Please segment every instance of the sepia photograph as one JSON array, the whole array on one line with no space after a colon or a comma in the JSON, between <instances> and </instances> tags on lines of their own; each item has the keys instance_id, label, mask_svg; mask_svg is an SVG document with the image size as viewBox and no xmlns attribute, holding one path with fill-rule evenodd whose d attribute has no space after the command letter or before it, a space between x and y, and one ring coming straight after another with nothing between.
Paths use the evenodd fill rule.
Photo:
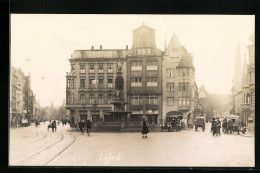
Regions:
<instances>
[{"instance_id":1,"label":"sepia photograph","mask_svg":"<svg viewBox=\"0 0 260 173\"><path fill-rule=\"evenodd\" d=\"M10 67L9 90L9 166L42 166L123 167L255 167L255 15L192 15L84 14L16 14L12 13L10 17Z\"/></svg>"}]
</instances>

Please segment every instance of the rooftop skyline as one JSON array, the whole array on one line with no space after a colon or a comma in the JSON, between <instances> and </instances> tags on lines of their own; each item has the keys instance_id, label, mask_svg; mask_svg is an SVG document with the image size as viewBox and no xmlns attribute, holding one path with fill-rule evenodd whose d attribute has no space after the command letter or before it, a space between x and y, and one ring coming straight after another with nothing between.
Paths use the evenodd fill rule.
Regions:
<instances>
[{"instance_id":1,"label":"rooftop skyline","mask_svg":"<svg viewBox=\"0 0 260 173\"><path fill-rule=\"evenodd\" d=\"M90 50L92 45L97 50L101 44L103 49L125 49L126 44L131 50L133 31L145 23L146 26L155 29L155 38L156 46L164 52L166 39L166 48L174 33L180 42L193 56L195 71L195 79L199 88L203 85L208 92L214 94L231 94L237 45L240 44L241 56L241 62L244 62L244 54L248 60L248 53L247 46L252 42L248 39L254 32L254 16L252 15L185 15L80 15L12 14L11 17L11 66L20 67L26 76L30 71L32 88L37 98L40 102L41 106L48 106L53 102L55 106L61 104L65 98L66 80L65 75L70 69L69 59L75 50Z\"/></svg>"}]
</instances>

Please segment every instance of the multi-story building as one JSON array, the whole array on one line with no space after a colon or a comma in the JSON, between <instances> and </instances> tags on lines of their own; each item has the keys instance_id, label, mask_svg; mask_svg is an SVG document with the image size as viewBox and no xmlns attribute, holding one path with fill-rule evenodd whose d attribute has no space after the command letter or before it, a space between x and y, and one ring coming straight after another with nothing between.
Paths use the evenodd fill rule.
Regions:
<instances>
[{"instance_id":1,"label":"multi-story building","mask_svg":"<svg viewBox=\"0 0 260 173\"><path fill-rule=\"evenodd\" d=\"M206 117L206 121L208 121L212 120L213 116L214 116L213 113L214 109L211 95L208 93L204 86L205 85L202 85L199 90L200 98L201 107L201 111L204 115L205 112Z\"/></svg>"},{"instance_id":2,"label":"multi-story building","mask_svg":"<svg viewBox=\"0 0 260 173\"><path fill-rule=\"evenodd\" d=\"M249 56L249 64L247 64L246 60L246 56L244 59L243 69L243 73L239 70L241 70L241 64L240 51L239 49L236 56L235 69L232 91L233 100L232 107L233 111L231 112L233 113L239 116L240 116L240 120L246 124L250 129L251 130L253 126L255 115L255 72L254 47L255 49L254 42L254 35L253 35L248 38L253 42L248 46Z\"/></svg>"},{"instance_id":3,"label":"multi-story building","mask_svg":"<svg viewBox=\"0 0 260 173\"><path fill-rule=\"evenodd\" d=\"M110 50L103 49L100 45L100 49L96 49L92 46L91 50L75 50L72 55L70 60L71 66L71 71L67 73L66 78L67 82L66 89L66 108L70 110L70 114L72 122L76 122L76 120L85 119L90 119L93 123L99 122L110 121L111 119L110 114L106 112L113 110L111 102L112 102L114 98L114 92L116 72L117 66L121 66L123 73L123 78L126 79L126 50L129 48L123 49L108 49ZM124 80L124 84L126 87L126 80ZM126 97L126 90L124 93Z\"/></svg>"},{"instance_id":4,"label":"multi-story building","mask_svg":"<svg viewBox=\"0 0 260 173\"><path fill-rule=\"evenodd\" d=\"M144 25L143 25L133 31L133 43L132 48L128 51L127 56L127 89L129 106L129 110L132 112L130 116L130 121L141 121L142 117L146 117L152 124L158 124L162 122L162 117L158 115L162 115L161 97L162 91L162 79L161 75L162 67L162 56L163 52L156 47L155 38L155 30Z\"/></svg>"},{"instance_id":5,"label":"multi-story building","mask_svg":"<svg viewBox=\"0 0 260 173\"><path fill-rule=\"evenodd\" d=\"M10 85L10 121L12 125L17 127L17 126L21 124L22 118L26 118L30 117L30 112L33 112L32 94L33 94L30 86L31 84L30 79L30 75L26 77L20 68L13 67L11 68Z\"/></svg>"},{"instance_id":6,"label":"multi-story building","mask_svg":"<svg viewBox=\"0 0 260 173\"><path fill-rule=\"evenodd\" d=\"M162 93L163 97L162 102L162 114L164 119L169 115L183 115L184 119L187 119L187 122L194 118L194 106L198 106L196 102L198 101L198 94L196 97L196 93L198 90L195 80L195 69L193 65L193 59L190 53L189 54L185 47L181 45L175 33L172 37L163 57L162 66Z\"/></svg>"},{"instance_id":7,"label":"multi-story building","mask_svg":"<svg viewBox=\"0 0 260 173\"><path fill-rule=\"evenodd\" d=\"M66 78L67 82L66 93L66 107L70 112L70 116L72 121L89 118L94 122L105 122L118 121L107 112L112 110L113 105L111 103L114 98L114 90L116 71L118 64L122 69L125 89L124 92L127 103L126 110L132 113L127 116L127 121L137 125L143 118L147 118L151 124L157 125L162 123L168 113L174 112L184 116L185 119L191 115L194 110L199 105L195 102L199 100L198 89L196 85L194 76L195 74L192 57L183 46L181 46L175 34L165 52L157 48L155 40L155 30L147 26L143 25L133 31L133 43L131 49L111 49L105 50L100 45L100 49L80 50L75 50L70 58L71 71L67 73Z\"/></svg>"}]
</instances>

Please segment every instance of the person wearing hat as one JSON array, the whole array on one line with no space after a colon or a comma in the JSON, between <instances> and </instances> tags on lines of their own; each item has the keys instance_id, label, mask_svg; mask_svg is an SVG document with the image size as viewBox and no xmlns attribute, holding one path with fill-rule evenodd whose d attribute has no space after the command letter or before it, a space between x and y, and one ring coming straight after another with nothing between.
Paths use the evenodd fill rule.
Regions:
<instances>
[{"instance_id":1,"label":"person wearing hat","mask_svg":"<svg viewBox=\"0 0 260 173\"><path fill-rule=\"evenodd\" d=\"M228 129L227 134L230 133L230 135L233 131L233 123L232 119L229 118L228 122L227 123L227 127Z\"/></svg>"},{"instance_id":2,"label":"person wearing hat","mask_svg":"<svg viewBox=\"0 0 260 173\"><path fill-rule=\"evenodd\" d=\"M145 119L143 119L143 129L142 130L143 138L147 138L147 134L148 132L149 134L149 130L147 125ZM144 136L145 134L146 136Z\"/></svg>"},{"instance_id":3,"label":"person wearing hat","mask_svg":"<svg viewBox=\"0 0 260 173\"><path fill-rule=\"evenodd\" d=\"M221 134L220 129L221 127L221 123L218 116L216 123L216 134L220 136Z\"/></svg>"},{"instance_id":4,"label":"person wearing hat","mask_svg":"<svg viewBox=\"0 0 260 173\"><path fill-rule=\"evenodd\" d=\"M216 133L216 122L214 117L212 120L211 132L213 132L213 137Z\"/></svg>"}]
</instances>

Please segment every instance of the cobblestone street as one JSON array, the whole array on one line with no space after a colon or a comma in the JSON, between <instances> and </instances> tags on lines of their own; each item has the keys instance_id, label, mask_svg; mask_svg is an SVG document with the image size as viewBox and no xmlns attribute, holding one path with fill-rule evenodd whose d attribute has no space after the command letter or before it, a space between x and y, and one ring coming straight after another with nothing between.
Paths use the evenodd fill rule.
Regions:
<instances>
[{"instance_id":1,"label":"cobblestone street","mask_svg":"<svg viewBox=\"0 0 260 173\"><path fill-rule=\"evenodd\" d=\"M68 125L63 127L62 125L57 126L57 132L47 131L47 123L41 123L41 127L36 128L35 126L13 129L10 130L10 156L9 165L25 165L68 166L204 166L217 167L221 166L236 167L254 167L254 137L249 135L245 136L234 134L230 135L222 134L220 137L214 136L210 133L210 125L207 124L205 132L200 131L196 132L193 130L184 130L180 132L159 132L149 133L147 138L142 138L141 133L99 133L91 132L90 136L80 134L80 132L73 132Z\"/></svg>"}]
</instances>

